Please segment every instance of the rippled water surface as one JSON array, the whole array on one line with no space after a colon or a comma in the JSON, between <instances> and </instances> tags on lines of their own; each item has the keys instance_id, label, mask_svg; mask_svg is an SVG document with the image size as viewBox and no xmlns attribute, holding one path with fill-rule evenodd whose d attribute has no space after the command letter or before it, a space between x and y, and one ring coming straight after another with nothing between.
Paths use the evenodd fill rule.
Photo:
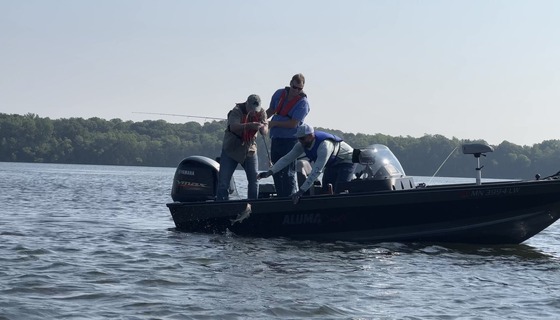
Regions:
<instances>
[{"instance_id":1,"label":"rippled water surface","mask_svg":"<svg viewBox=\"0 0 560 320\"><path fill-rule=\"evenodd\" d=\"M174 224L164 203L171 201L169 196L174 168L160 168L0 163L0 319L529 319L558 319L560 311L560 227L558 223L521 245L511 246L476 246L384 243L380 244L321 243L283 239L258 239L224 235L188 234L173 231Z\"/></svg>"}]
</instances>

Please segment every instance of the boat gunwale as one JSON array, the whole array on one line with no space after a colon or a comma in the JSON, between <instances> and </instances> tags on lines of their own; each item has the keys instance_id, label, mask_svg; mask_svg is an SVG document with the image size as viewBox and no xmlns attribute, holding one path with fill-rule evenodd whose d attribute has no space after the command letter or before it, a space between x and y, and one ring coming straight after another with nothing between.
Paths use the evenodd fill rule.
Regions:
<instances>
[{"instance_id":1,"label":"boat gunwale","mask_svg":"<svg viewBox=\"0 0 560 320\"><path fill-rule=\"evenodd\" d=\"M379 196L384 195L388 196L393 195L412 194L420 196L428 192L441 191L451 192L475 190L478 189L483 190L500 187L514 187L533 186L538 183L542 188L544 184L551 184L560 186L560 179L524 180L486 182L479 185L475 183L445 184L437 185L431 185L409 189L393 190L380 190L360 192L329 194L310 195L302 197L300 201L324 200L341 199L356 197ZM211 200L187 202L171 202L166 204L168 208L179 206L222 205L246 203L264 203L292 201L290 197L269 197L271 198L247 199L233 199L221 201ZM554 190L549 191L554 193Z\"/></svg>"}]
</instances>

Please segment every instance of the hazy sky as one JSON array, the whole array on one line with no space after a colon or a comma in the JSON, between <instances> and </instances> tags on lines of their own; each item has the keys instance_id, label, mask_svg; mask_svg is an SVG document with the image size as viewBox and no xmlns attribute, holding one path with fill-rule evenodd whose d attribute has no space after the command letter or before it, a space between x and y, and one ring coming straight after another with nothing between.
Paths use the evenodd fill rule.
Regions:
<instances>
[{"instance_id":1,"label":"hazy sky","mask_svg":"<svg viewBox=\"0 0 560 320\"><path fill-rule=\"evenodd\" d=\"M195 121L187 118L133 113L151 112L216 117L224 117L236 102L243 102L249 94L257 93L268 106L273 91L287 85L293 74L303 72L311 108L307 121L311 125L357 133L420 137L428 133L463 139L484 139L493 145L505 141L528 146L549 139L560 139L560 1L516 0L420 1L338 1L168 0L148 1L134 0L0 0L0 113L19 114L33 113L53 119L74 117L133 120L162 119L171 122Z\"/></svg>"}]
</instances>

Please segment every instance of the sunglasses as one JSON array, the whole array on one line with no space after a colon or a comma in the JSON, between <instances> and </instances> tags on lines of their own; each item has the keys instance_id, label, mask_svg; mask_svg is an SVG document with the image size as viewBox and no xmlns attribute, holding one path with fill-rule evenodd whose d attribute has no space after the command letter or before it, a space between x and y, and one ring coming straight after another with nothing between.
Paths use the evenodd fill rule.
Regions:
<instances>
[{"instance_id":1,"label":"sunglasses","mask_svg":"<svg viewBox=\"0 0 560 320\"><path fill-rule=\"evenodd\" d=\"M299 91L303 90L303 87L299 87L292 85L291 88L295 90L299 90Z\"/></svg>"}]
</instances>

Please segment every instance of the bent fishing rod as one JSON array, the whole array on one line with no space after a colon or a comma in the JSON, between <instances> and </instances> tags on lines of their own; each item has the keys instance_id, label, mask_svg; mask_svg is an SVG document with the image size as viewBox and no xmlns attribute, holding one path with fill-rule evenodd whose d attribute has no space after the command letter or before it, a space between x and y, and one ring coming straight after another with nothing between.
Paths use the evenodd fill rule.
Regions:
<instances>
[{"instance_id":1,"label":"bent fishing rod","mask_svg":"<svg viewBox=\"0 0 560 320\"><path fill-rule=\"evenodd\" d=\"M131 113L142 114L161 115L172 116L185 117L192 118L218 120L222 121L228 119L224 118L211 117L201 116L197 116L178 114L163 113L143 112L133 112ZM261 136L263 140L267 154L269 162L269 166L272 166L271 156L269 150L268 145L266 141L265 137L262 133Z\"/></svg>"},{"instance_id":2,"label":"bent fishing rod","mask_svg":"<svg viewBox=\"0 0 560 320\"><path fill-rule=\"evenodd\" d=\"M225 118L209 117L201 116L197 116L178 114L163 113L143 112L133 112L131 113L142 114L160 115L175 116L181 117L196 118L202 119L221 120L226 120Z\"/></svg>"}]
</instances>

